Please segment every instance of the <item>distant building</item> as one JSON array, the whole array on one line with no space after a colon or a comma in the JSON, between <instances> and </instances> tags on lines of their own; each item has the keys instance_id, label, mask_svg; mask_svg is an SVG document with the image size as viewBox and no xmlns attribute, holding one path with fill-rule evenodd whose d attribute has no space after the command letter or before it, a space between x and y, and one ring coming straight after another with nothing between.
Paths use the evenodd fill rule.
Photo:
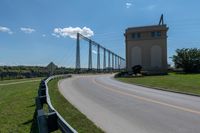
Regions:
<instances>
[{"instance_id":1,"label":"distant building","mask_svg":"<svg viewBox=\"0 0 200 133\"><path fill-rule=\"evenodd\" d=\"M167 35L168 27L164 24L163 20L163 16L161 16L161 21L160 19L159 25L146 26L140 27L135 27L127 28L125 32L126 50L126 67L128 71L131 71L132 67L136 65L140 65L143 67L143 71L145 71L149 73L150 74L154 74L167 73L168 64L167 63Z\"/></svg>"}]
</instances>

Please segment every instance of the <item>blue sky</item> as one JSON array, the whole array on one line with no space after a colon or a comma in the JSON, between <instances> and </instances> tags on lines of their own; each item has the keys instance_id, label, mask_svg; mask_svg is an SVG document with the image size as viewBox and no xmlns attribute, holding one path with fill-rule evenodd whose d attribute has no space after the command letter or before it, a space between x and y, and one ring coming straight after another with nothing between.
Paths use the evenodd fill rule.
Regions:
<instances>
[{"instance_id":1,"label":"blue sky","mask_svg":"<svg viewBox=\"0 0 200 133\"><path fill-rule=\"evenodd\" d=\"M73 0L0 0L0 65L47 65L51 60L60 66L73 67L75 62L75 39L73 39L73 34L77 29L90 37L97 42L110 49L123 57L125 54L124 32L127 27L129 27L158 24L160 16L163 12L165 21L169 28L168 35L168 57L172 56L177 48L195 47L200 48L200 19L199 10L200 0L194 0L136 0L79 0L81 1ZM82 49L81 54L82 64L87 65L87 46L86 42L81 41ZM171 63L170 58L168 63ZM95 56L95 50L93 55Z\"/></svg>"}]
</instances>

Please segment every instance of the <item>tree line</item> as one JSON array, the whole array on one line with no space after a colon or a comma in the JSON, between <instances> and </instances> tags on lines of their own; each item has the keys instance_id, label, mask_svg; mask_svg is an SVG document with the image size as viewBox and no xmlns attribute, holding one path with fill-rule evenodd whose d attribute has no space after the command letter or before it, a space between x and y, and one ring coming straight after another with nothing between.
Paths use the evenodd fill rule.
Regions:
<instances>
[{"instance_id":1,"label":"tree line","mask_svg":"<svg viewBox=\"0 0 200 133\"><path fill-rule=\"evenodd\" d=\"M176 54L172 57L173 63L174 61L175 68L179 68L183 70L183 72L188 73L200 73L200 49L196 48L184 48L182 49L178 49L176 50Z\"/></svg>"},{"instance_id":2,"label":"tree line","mask_svg":"<svg viewBox=\"0 0 200 133\"><path fill-rule=\"evenodd\" d=\"M47 67L37 66L0 66L0 80L10 79L25 78L44 77L55 74L63 74L74 73L75 71L75 69L71 68L60 67L56 66L52 61ZM200 73L200 49L196 48L185 48L181 49L178 49L176 50L176 54L171 57L174 63L175 67L175 69L182 69L182 72L189 73Z\"/></svg>"},{"instance_id":3,"label":"tree line","mask_svg":"<svg viewBox=\"0 0 200 133\"><path fill-rule=\"evenodd\" d=\"M52 73L52 69L51 71L48 67L36 66L0 66L0 80L11 79L27 78L42 77L46 77L52 74L66 74L75 72L74 71L74 69L70 68L60 67L56 67L53 71L53 73Z\"/></svg>"}]
</instances>

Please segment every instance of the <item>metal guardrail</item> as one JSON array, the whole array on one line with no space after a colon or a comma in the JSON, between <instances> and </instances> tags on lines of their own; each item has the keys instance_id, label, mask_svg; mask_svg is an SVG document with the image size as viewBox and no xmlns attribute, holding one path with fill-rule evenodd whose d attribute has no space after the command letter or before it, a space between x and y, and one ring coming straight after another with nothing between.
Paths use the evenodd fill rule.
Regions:
<instances>
[{"instance_id":1,"label":"metal guardrail","mask_svg":"<svg viewBox=\"0 0 200 133\"><path fill-rule=\"evenodd\" d=\"M38 97L36 97L36 102L37 120L39 133L47 133L55 131L59 129L64 133L78 133L77 131L70 126L56 110L51 103L51 101L50 99L48 85L47 85L50 80L57 78L62 78L60 77L67 78L71 77L71 75L55 75L57 76L52 76L48 78L41 81L40 86L38 92ZM45 113L44 109L43 111L43 105L46 104L48 105L48 113Z\"/></svg>"}]
</instances>

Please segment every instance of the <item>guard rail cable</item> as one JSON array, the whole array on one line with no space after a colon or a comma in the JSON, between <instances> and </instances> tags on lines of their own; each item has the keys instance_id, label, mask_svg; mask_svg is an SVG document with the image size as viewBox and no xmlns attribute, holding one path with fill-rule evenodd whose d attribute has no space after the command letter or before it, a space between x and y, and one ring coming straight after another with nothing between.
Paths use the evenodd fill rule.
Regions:
<instances>
[{"instance_id":1,"label":"guard rail cable","mask_svg":"<svg viewBox=\"0 0 200 133\"><path fill-rule=\"evenodd\" d=\"M70 126L56 110L51 103L50 97L49 95L48 82L53 79L58 78L68 78L72 76L70 75L57 75L55 76L51 76L48 78L41 81L40 86L38 92L38 97L36 97L36 105L37 117L38 129L39 133L47 133L55 131L59 129L64 133L78 133L77 131ZM46 104L48 105L48 113L46 113L43 109L43 105Z\"/></svg>"}]
</instances>

